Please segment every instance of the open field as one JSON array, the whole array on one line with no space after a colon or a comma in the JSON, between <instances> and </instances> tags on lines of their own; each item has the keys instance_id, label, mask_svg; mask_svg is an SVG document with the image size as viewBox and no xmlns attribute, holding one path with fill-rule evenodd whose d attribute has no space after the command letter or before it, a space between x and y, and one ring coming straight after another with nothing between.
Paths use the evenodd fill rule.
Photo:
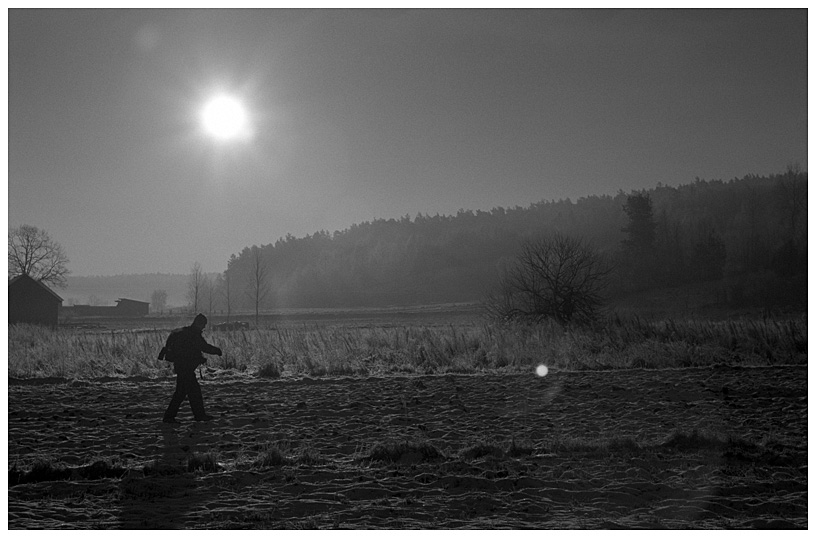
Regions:
<instances>
[{"instance_id":1,"label":"open field","mask_svg":"<svg viewBox=\"0 0 816 538\"><path fill-rule=\"evenodd\" d=\"M807 528L807 367L721 368L551 373L542 379L533 375L449 375L361 378L266 380L220 371L208 372L202 385L209 411L218 417L211 423L193 423L187 406L182 408L179 425L162 425L160 415L172 391L171 380L48 383L16 382L9 387L9 528Z\"/></svg>"},{"instance_id":2,"label":"open field","mask_svg":"<svg viewBox=\"0 0 816 538\"><path fill-rule=\"evenodd\" d=\"M288 322L258 330L206 333L207 339L226 350L202 369L205 404L215 421L195 423L185 402L176 425L163 425L160 417L173 391L173 376L155 357L168 331L148 327L52 331L9 327L9 528L466 528L559 529L640 528L807 528L807 320L675 321L613 321L592 331L566 330L555 326L503 327L467 321L422 323L351 321L346 323ZM534 366L544 363L550 367L546 377L535 376Z\"/></svg>"}]
</instances>

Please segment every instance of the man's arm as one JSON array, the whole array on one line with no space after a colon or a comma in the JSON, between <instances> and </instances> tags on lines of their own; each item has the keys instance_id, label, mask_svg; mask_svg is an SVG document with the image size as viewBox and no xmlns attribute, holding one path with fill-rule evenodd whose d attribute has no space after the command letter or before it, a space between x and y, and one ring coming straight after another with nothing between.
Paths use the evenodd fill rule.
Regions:
<instances>
[{"instance_id":1,"label":"man's arm","mask_svg":"<svg viewBox=\"0 0 816 538\"><path fill-rule=\"evenodd\" d=\"M212 354L220 356L223 354L221 349L206 342L206 340L202 337L204 336L200 336L199 344L199 348L202 353Z\"/></svg>"}]
</instances>

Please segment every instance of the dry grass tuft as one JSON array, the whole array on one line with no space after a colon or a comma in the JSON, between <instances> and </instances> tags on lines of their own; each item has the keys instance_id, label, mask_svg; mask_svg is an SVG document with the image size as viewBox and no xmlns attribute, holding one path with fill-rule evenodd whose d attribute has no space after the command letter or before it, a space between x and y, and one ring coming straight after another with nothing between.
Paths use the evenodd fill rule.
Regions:
<instances>
[{"instance_id":1,"label":"dry grass tuft","mask_svg":"<svg viewBox=\"0 0 816 538\"><path fill-rule=\"evenodd\" d=\"M273 446L269 446L262 452L257 457L254 462L254 466L260 468L281 467L289 462L280 448Z\"/></svg>"},{"instance_id":2,"label":"dry grass tuft","mask_svg":"<svg viewBox=\"0 0 816 538\"><path fill-rule=\"evenodd\" d=\"M470 460L482 458L490 458L499 459L504 456L503 448L493 445L481 442L464 449L459 453L459 458L466 460Z\"/></svg>"},{"instance_id":3,"label":"dry grass tuft","mask_svg":"<svg viewBox=\"0 0 816 538\"><path fill-rule=\"evenodd\" d=\"M25 483L30 483L50 481L67 480L71 477L72 471L60 463L41 459L34 462L31 468L27 471L22 471L15 466L9 471L9 486Z\"/></svg>"},{"instance_id":4,"label":"dry grass tuft","mask_svg":"<svg viewBox=\"0 0 816 538\"><path fill-rule=\"evenodd\" d=\"M257 376L263 378L271 378L276 379L281 377L281 371L279 366L276 361L271 361L262 365L257 372Z\"/></svg>"},{"instance_id":5,"label":"dry grass tuft","mask_svg":"<svg viewBox=\"0 0 816 538\"><path fill-rule=\"evenodd\" d=\"M531 455L536 451L532 443L533 442L518 442L514 439L512 439L506 451L507 456L514 458L519 458Z\"/></svg>"},{"instance_id":6,"label":"dry grass tuft","mask_svg":"<svg viewBox=\"0 0 816 538\"><path fill-rule=\"evenodd\" d=\"M307 466L318 466L326 464L327 460L311 448L304 448L295 458L295 464Z\"/></svg>"},{"instance_id":7,"label":"dry grass tuft","mask_svg":"<svg viewBox=\"0 0 816 538\"><path fill-rule=\"evenodd\" d=\"M129 471L126 467L103 460L96 461L86 466L68 467L61 463L49 460L41 459L34 462L29 470L25 471L18 468L15 463L9 471L9 486L26 483L68 480L98 480L108 478L114 478L119 479Z\"/></svg>"},{"instance_id":8,"label":"dry grass tuft","mask_svg":"<svg viewBox=\"0 0 816 538\"><path fill-rule=\"evenodd\" d=\"M372 449L370 454L366 459L370 461L404 464L412 464L426 462L437 461L445 458L444 454L438 449L427 441L391 441L378 444Z\"/></svg>"},{"instance_id":9,"label":"dry grass tuft","mask_svg":"<svg viewBox=\"0 0 816 538\"><path fill-rule=\"evenodd\" d=\"M597 439L585 439L571 438L567 437L552 441L547 448L549 452L560 453L591 453L602 454L636 452L643 449L635 440L629 437L616 437Z\"/></svg>"},{"instance_id":10,"label":"dry grass tuft","mask_svg":"<svg viewBox=\"0 0 816 538\"><path fill-rule=\"evenodd\" d=\"M194 453L189 456L187 464L187 472L194 472L200 470L206 472L217 472L221 470L221 467L218 462L218 455L213 452L207 452L202 454Z\"/></svg>"},{"instance_id":11,"label":"dry grass tuft","mask_svg":"<svg viewBox=\"0 0 816 538\"><path fill-rule=\"evenodd\" d=\"M680 431L673 432L660 446L664 448L672 449L682 451L693 451L711 449L721 450L728 444L728 440L714 433L705 431L700 431L696 429L690 432Z\"/></svg>"}]
</instances>

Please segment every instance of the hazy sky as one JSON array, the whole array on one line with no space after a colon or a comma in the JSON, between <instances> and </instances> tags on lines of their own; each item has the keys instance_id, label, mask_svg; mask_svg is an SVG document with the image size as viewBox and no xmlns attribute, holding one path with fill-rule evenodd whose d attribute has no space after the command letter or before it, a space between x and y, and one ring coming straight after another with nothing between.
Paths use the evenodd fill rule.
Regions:
<instances>
[{"instance_id":1,"label":"hazy sky","mask_svg":"<svg viewBox=\"0 0 816 538\"><path fill-rule=\"evenodd\" d=\"M195 260L208 272L224 270L229 256L246 246L271 243L289 233L299 238L323 229L332 232L367 220L515 206L547 199L569 198L692 182L780 172L792 162L807 170L807 11L616 11L557 10L437 11L14 10L8 16L8 226L28 224L43 228L67 249L73 275L161 272L187 273ZM247 119L236 139L221 140L204 131L200 113L210 97L226 93L241 101Z\"/></svg>"}]
</instances>

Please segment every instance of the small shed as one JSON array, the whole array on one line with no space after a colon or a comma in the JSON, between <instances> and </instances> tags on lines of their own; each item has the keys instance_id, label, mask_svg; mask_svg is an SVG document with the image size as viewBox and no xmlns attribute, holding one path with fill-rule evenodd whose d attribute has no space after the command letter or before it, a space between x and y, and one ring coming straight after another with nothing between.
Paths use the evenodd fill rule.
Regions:
<instances>
[{"instance_id":1,"label":"small shed","mask_svg":"<svg viewBox=\"0 0 816 538\"><path fill-rule=\"evenodd\" d=\"M59 312L63 299L43 283L34 279L27 275L23 274L15 277L9 281L8 294L8 313L9 323L26 323L53 326L57 326Z\"/></svg>"},{"instance_id":2,"label":"small shed","mask_svg":"<svg viewBox=\"0 0 816 538\"><path fill-rule=\"evenodd\" d=\"M148 315L149 311L149 303L125 298L121 298L116 301L116 315L126 317L143 317Z\"/></svg>"}]
</instances>

